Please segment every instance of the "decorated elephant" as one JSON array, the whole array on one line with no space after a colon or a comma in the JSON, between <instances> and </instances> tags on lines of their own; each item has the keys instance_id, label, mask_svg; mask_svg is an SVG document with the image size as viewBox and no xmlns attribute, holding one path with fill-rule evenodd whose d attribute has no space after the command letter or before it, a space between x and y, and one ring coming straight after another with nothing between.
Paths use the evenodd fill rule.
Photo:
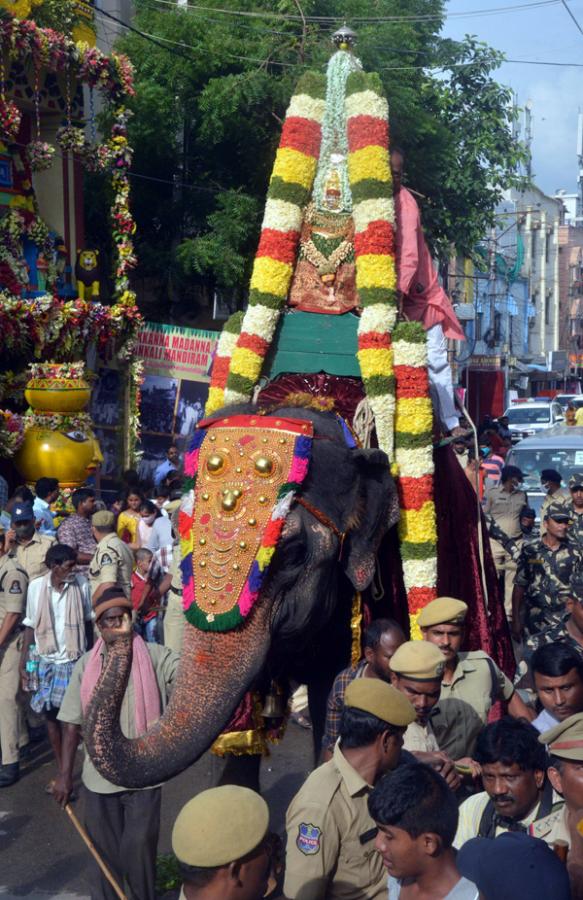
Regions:
<instances>
[{"instance_id":1,"label":"decorated elephant","mask_svg":"<svg viewBox=\"0 0 583 900\"><path fill-rule=\"evenodd\" d=\"M246 691L274 660L280 669L317 635L324 633L333 618L342 582L347 578L355 591L365 590L374 576L376 551L385 532L398 519L398 500L385 453L377 449L359 450L348 427L338 415L285 406L263 415L250 405L222 410L198 426L185 461L185 475L192 480L181 511L183 603L187 620L177 681L169 706L157 724L142 736L130 741L120 732L119 713L132 662L132 641L128 634L113 640L87 712L84 730L88 750L98 771L110 781L132 788L156 784L184 770L207 750L227 722Z\"/></svg>"}]
</instances>

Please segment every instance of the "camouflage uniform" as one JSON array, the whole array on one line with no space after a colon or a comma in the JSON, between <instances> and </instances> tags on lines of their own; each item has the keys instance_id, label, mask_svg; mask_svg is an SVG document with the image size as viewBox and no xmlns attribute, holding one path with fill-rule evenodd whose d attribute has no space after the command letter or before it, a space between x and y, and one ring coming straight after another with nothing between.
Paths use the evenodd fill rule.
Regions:
<instances>
[{"instance_id":1,"label":"camouflage uniform","mask_svg":"<svg viewBox=\"0 0 583 900\"><path fill-rule=\"evenodd\" d=\"M569 535L572 540L576 541L579 545L583 547L583 511L577 512L575 509L571 493L569 497L565 502L565 506L572 520L572 523L569 529ZM569 478L569 488L572 493L574 488L583 486L583 473L576 473Z\"/></svg>"},{"instance_id":2,"label":"camouflage uniform","mask_svg":"<svg viewBox=\"0 0 583 900\"><path fill-rule=\"evenodd\" d=\"M541 646L551 643L561 642L567 644L569 648L575 651L583 657L583 646L574 639L567 630L567 623L570 617L569 615L563 617L560 622L541 632L528 638L525 647L525 656L528 658Z\"/></svg>"},{"instance_id":3,"label":"camouflage uniform","mask_svg":"<svg viewBox=\"0 0 583 900\"><path fill-rule=\"evenodd\" d=\"M583 547L583 511L577 513L574 508L572 499L570 499L565 502L565 508L572 520L568 533L570 538L580 546Z\"/></svg>"},{"instance_id":4,"label":"camouflage uniform","mask_svg":"<svg viewBox=\"0 0 583 900\"><path fill-rule=\"evenodd\" d=\"M567 538L556 550L550 549L542 539L525 543L521 551L514 584L525 588L524 602L526 611L525 620L525 632L527 636L533 635L560 623L564 615L564 591L568 588L572 573L583 566L583 547Z\"/></svg>"}]
</instances>

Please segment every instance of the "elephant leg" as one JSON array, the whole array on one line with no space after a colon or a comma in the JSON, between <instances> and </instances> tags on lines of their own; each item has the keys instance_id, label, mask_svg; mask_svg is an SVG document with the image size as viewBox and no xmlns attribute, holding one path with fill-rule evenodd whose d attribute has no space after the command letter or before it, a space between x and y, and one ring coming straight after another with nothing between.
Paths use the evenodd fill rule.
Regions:
<instances>
[{"instance_id":1,"label":"elephant leg","mask_svg":"<svg viewBox=\"0 0 583 900\"><path fill-rule=\"evenodd\" d=\"M261 754L255 754L237 755L229 754L226 758L226 763L218 783L220 785L236 785L246 787L260 794L260 766L262 757Z\"/></svg>"},{"instance_id":2,"label":"elephant leg","mask_svg":"<svg viewBox=\"0 0 583 900\"><path fill-rule=\"evenodd\" d=\"M335 673L327 673L308 683L308 703L309 711L312 723L312 733L314 748L314 757L315 765L319 764L321 755L322 743L325 727L327 700L335 677Z\"/></svg>"}]
</instances>

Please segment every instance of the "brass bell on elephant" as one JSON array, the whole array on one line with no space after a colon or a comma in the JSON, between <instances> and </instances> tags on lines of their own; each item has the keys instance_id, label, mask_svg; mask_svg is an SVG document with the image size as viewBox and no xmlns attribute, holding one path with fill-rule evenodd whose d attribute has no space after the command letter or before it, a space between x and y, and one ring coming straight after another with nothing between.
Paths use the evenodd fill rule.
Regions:
<instances>
[{"instance_id":1,"label":"brass bell on elephant","mask_svg":"<svg viewBox=\"0 0 583 900\"><path fill-rule=\"evenodd\" d=\"M285 716L286 706L282 690L276 682L272 680L269 692L265 697L265 699L261 714L264 719L281 719Z\"/></svg>"}]
</instances>

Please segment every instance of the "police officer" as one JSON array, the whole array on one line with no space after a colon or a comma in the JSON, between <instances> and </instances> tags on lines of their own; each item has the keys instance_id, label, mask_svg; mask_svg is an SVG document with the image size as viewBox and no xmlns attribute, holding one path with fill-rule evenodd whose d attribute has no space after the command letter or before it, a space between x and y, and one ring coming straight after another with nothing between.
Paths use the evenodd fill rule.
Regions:
<instances>
[{"instance_id":1,"label":"police officer","mask_svg":"<svg viewBox=\"0 0 583 900\"><path fill-rule=\"evenodd\" d=\"M270 844L268 838L269 809L262 797L248 788L232 785L225 785L204 791L189 801L178 814L172 833L172 845L184 883L179 900L195 900L199 897L209 900L258 900L264 896L267 887L270 868Z\"/></svg>"},{"instance_id":2,"label":"police officer","mask_svg":"<svg viewBox=\"0 0 583 900\"><path fill-rule=\"evenodd\" d=\"M432 725L440 748L456 760L472 756L478 734L487 722L491 707L499 699L508 703L508 711L512 716L532 719L535 715L525 704L508 678L484 651L462 651L468 607L463 601L449 597L439 597L425 606L418 616L418 623L424 640L433 644L440 650L444 658L445 666L442 677L438 712L432 718Z\"/></svg>"},{"instance_id":3,"label":"police officer","mask_svg":"<svg viewBox=\"0 0 583 900\"><path fill-rule=\"evenodd\" d=\"M355 679L346 690L339 739L330 760L312 772L291 803L286 816L287 843L284 896L304 900L351 900L386 897L387 887L386 875L381 858L373 846L377 830L368 810L368 799L376 780L399 764L404 730L415 718L415 711L404 695L380 679Z\"/></svg>"},{"instance_id":4,"label":"police officer","mask_svg":"<svg viewBox=\"0 0 583 900\"><path fill-rule=\"evenodd\" d=\"M26 501L15 504L12 511L12 529L6 534L7 549L11 555L15 556L19 566L25 571L30 581L47 573L48 569L45 563L46 552L55 542L55 538L48 535L38 533L35 529L35 520L32 503Z\"/></svg>"},{"instance_id":5,"label":"police officer","mask_svg":"<svg viewBox=\"0 0 583 900\"><path fill-rule=\"evenodd\" d=\"M507 537L513 540L521 537L520 518L521 511L527 503L527 494L518 488L524 478L520 469L515 466L503 466L501 473L500 484L487 490L484 500L484 511ZM504 576L504 595L505 609L509 619L511 614L511 602L514 578L517 564L512 554L504 546L504 542L491 532L490 545L498 576Z\"/></svg>"},{"instance_id":6,"label":"police officer","mask_svg":"<svg viewBox=\"0 0 583 900\"><path fill-rule=\"evenodd\" d=\"M168 600L164 616L164 644L179 654L181 651L185 619L182 607L182 579L180 565L181 558L179 545L175 545L170 569L158 587L162 595L168 592Z\"/></svg>"},{"instance_id":7,"label":"police officer","mask_svg":"<svg viewBox=\"0 0 583 900\"><path fill-rule=\"evenodd\" d=\"M27 576L14 557L5 552L5 536L2 530L0 536L0 743L2 751L2 763L0 767L0 787L7 787L19 779L19 708L17 698L20 682L21 621L25 611L28 582Z\"/></svg>"},{"instance_id":8,"label":"police officer","mask_svg":"<svg viewBox=\"0 0 583 900\"><path fill-rule=\"evenodd\" d=\"M569 536L583 547L583 473L579 472L571 476L568 483L570 491L570 497L565 503L571 518L571 524L569 530Z\"/></svg>"},{"instance_id":9,"label":"police officer","mask_svg":"<svg viewBox=\"0 0 583 900\"><path fill-rule=\"evenodd\" d=\"M99 593L114 585L120 585L129 600L131 593L131 579L134 561L132 552L129 548L115 533L115 517L113 513L103 509L93 514L91 521L93 533L98 545L89 566L89 579L94 603L95 593L99 588Z\"/></svg>"},{"instance_id":10,"label":"police officer","mask_svg":"<svg viewBox=\"0 0 583 900\"><path fill-rule=\"evenodd\" d=\"M568 587L572 574L583 566L583 547L571 540L567 534L570 522L569 512L563 503L550 503L544 517L546 532L540 539L525 543L521 551L516 574L512 599L513 605L512 632L515 639L520 641L522 610L525 606L524 630L527 637L559 623L564 614L564 602L558 593Z\"/></svg>"},{"instance_id":11,"label":"police officer","mask_svg":"<svg viewBox=\"0 0 583 900\"><path fill-rule=\"evenodd\" d=\"M551 845L560 840L568 846L567 864L573 888L573 897L579 897L583 878L583 838L578 826L583 818L583 712L572 716L540 735L539 741L547 746L550 754L550 764L548 770L548 777L555 790L561 794L566 802L564 806L536 823L531 830L532 835L541 838Z\"/></svg>"}]
</instances>

